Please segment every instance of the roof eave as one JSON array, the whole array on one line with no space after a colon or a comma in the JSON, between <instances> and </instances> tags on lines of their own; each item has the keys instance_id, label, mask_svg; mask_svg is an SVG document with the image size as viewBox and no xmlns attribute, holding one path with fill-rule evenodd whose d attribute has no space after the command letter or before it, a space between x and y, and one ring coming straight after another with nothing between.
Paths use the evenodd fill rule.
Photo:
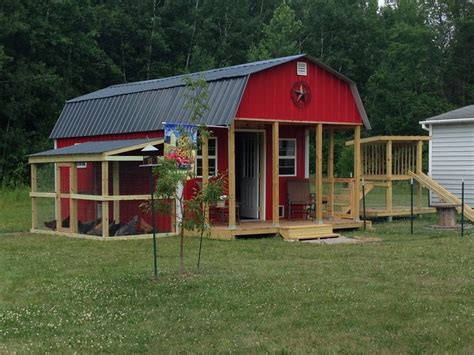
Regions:
<instances>
[{"instance_id":1,"label":"roof eave","mask_svg":"<svg viewBox=\"0 0 474 355\"><path fill-rule=\"evenodd\" d=\"M424 125L444 124L466 123L474 122L474 118L455 118L451 119L447 119L431 120L420 121L419 124Z\"/></svg>"}]
</instances>

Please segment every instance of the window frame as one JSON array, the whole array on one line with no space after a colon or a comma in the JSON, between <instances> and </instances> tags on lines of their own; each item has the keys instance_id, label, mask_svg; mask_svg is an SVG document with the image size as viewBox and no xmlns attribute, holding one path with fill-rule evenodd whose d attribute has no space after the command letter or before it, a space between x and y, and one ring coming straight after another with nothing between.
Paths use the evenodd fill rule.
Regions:
<instances>
[{"instance_id":1,"label":"window frame","mask_svg":"<svg viewBox=\"0 0 474 355\"><path fill-rule=\"evenodd\" d=\"M280 141L294 141L295 152L294 155L289 155L281 156L279 153L279 176L282 177L293 177L297 176L297 139L295 138L279 138L279 147L280 145ZM280 166L281 168L280 161L282 159L293 159L294 161L294 173L292 174L281 174L280 171Z\"/></svg>"},{"instance_id":2,"label":"window frame","mask_svg":"<svg viewBox=\"0 0 474 355\"><path fill-rule=\"evenodd\" d=\"M217 137L208 137L208 141L213 140L215 141L215 155L209 155L208 153L208 163L210 159L214 159L214 174L209 174L209 177L212 177L217 176L218 172L218 141ZM201 160L201 167L202 165L202 155L198 155L198 150L196 150L195 169L196 178L202 178L202 175L198 175L198 160ZM210 164L209 167L211 166Z\"/></svg>"}]
</instances>

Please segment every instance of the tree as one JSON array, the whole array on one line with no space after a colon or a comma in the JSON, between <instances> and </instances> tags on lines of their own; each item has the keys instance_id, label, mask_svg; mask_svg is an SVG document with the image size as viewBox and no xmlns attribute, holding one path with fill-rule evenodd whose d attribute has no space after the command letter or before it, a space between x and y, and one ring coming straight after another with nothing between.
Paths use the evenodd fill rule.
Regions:
<instances>
[{"instance_id":1,"label":"tree","mask_svg":"<svg viewBox=\"0 0 474 355\"><path fill-rule=\"evenodd\" d=\"M370 78L368 84L368 93L366 103L368 111L371 115L373 126L373 134L422 134L421 128L418 122L423 119L450 108L443 95L441 76L440 50L436 45L435 39L436 33L425 23L416 4L400 2L398 8L389 15L400 18L387 29L389 45L380 58L380 62L374 73ZM389 23L393 20L390 16L386 19Z\"/></svg>"},{"instance_id":2,"label":"tree","mask_svg":"<svg viewBox=\"0 0 474 355\"><path fill-rule=\"evenodd\" d=\"M185 275L184 256L184 234L186 230L200 233L202 243L202 237L205 231L209 229L209 222L206 210L209 205L217 202L224 192L224 177L211 178L207 186L202 186L200 190L196 192L192 198L187 201L185 197L184 186L188 180L194 179L196 175L194 170L181 170L176 161L165 157L154 171L157 178L156 187L157 206L158 210L164 213L171 214L170 200L177 200L177 226L179 230L180 246L179 253L180 261L179 274ZM190 122L198 125L209 109L207 102L208 96L207 84L203 79L193 80L186 78L186 99L185 108L190 111ZM197 150L197 145L189 139L183 139L180 149L184 151L186 156L192 156L191 152ZM209 132L205 126L199 125L198 130L199 144L202 144L202 139L209 136ZM184 136L188 133L183 130L180 136Z\"/></svg>"},{"instance_id":3,"label":"tree","mask_svg":"<svg viewBox=\"0 0 474 355\"><path fill-rule=\"evenodd\" d=\"M249 51L249 60L254 61L290 55L300 53L300 46L302 23L296 16L295 11L285 2L275 9L273 16L268 25L264 25L262 32L263 36L257 45L251 47Z\"/></svg>"}]
</instances>

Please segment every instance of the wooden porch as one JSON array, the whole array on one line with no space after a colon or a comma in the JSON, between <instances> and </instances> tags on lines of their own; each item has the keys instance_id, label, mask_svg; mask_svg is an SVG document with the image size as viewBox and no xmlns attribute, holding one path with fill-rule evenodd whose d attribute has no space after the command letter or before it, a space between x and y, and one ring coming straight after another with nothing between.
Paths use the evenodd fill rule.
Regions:
<instances>
[{"instance_id":1,"label":"wooden porch","mask_svg":"<svg viewBox=\"0 0 474 355\"><path fill-rule=\"evenodd\" d=\"M337 236L337 230L363 228L364 222L359 219L360 181L360 141L361 125L350 126L303 122L297 123L239 119L228 128L228 221L225 225L210 225L210 238L229 240L244 236L273 235L279 235L288 240L312 239L333 237ZM311 177L314 187L314 214L311 219L297 220L290 220L279 217L280 193L279 158L279 147L280 129L283 124L292 124L301 128L314 131L316 144L314 148L315 164L316 173ZM257 220L239 222L236 216L236 163L235 134L236 128L243 129L249 129L264 128L270 126L270 145L268 173L271 177L271 186L270 193L272 203L266 207L271 209L271 218L261 217ZM334 134L337 129L344 130L352 130L354 134L354 163L353 178L336 178L334 172L334 150L335 141ZM202 183L204 187L208 184L209 168L207 163L208 151L208 142L205 138L202 145ZM325 129L327 133L328 154L327 159L327 175L323 177L323 133ZM340 189L336 189L336 185L343 185ZM327 186L326 192L323 191L323 185ZM186 233L192 235L196 233Z\"/></svg>"}]
</instances>

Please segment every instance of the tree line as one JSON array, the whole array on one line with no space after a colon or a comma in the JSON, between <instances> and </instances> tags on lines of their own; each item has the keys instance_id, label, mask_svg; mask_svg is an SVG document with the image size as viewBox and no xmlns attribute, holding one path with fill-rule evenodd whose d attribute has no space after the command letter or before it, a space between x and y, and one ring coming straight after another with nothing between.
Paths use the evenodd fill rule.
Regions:
<instances>
[{"instance_id":1,"label":"tree line","mask_svg":"<svg viewBox=\"0 0 474 355\"><path fill-rule=\"evenodd\" d=\"M26 155L52 147L48 136L67 99L114 84L157 78L243 63L250 61L300 53L311 55L356 81L373 127L371 134L422 134L418 121L450 109L474 103L474 3L469 0L399 0L397 6L378 8L377 0L1 0L0 9L0 184L17 184L27 181Z\"/></svg>"}]
</instances>

